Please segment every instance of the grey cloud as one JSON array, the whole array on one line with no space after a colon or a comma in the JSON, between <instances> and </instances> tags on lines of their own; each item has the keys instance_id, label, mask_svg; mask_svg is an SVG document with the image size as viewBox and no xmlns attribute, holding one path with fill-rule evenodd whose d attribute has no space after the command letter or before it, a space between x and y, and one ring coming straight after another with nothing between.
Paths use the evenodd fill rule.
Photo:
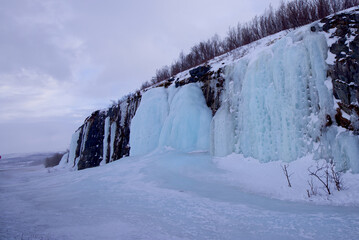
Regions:
<instances>
[{"instance_id":1,"label":"grey cloud","mask_svg":"<svg viewBox=\"0 0 359 240\"><path fill-rule=\"evenodd\" d=\"M222 36L227 32L229 26L247 20L256 14L261 14L271 1L274 6L281 0L242 1L234 0L130 0L88 0L84 1L62 0L10 0L1 2L0 16L0 152L14 152L18 146L20 151L53 149L67 145L72 133L92 110L108 107L111 99L116 99L140 87L141 83L150 79L154 74L156 69L173 62L181 50L188 51L193 44L205 40L217 33Z\"/></svg>"},{"instance_id":2,"label":"grey cloud","mask_svg":"<svg viewBox=\"0 0 359 240\"><path fill-rule=\"evenodd\" d=\"M0 72L5 73L15 73L23 69L30 69L43 72L53 76L59 79L65 79L69 77L71 72L70 66L73 53L68 51L64 51L57 46L53 41L56 36L62 36L61 19L54 21L51 16L54 14L45 4L37 1L15 1L4 1L0 10L0 27L1 31L0 50L1 54L0 61Z\"/></svg>"}]
</instances>

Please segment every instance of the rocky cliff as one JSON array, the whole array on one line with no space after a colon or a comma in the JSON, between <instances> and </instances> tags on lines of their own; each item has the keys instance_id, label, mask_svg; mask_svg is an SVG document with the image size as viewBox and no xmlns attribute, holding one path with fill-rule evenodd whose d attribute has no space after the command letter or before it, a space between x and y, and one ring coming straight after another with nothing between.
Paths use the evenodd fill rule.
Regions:
<instances>
[{"instance_id":1,"label":"rocky cliff","mask_svg":"<svg viewBox=\"0 0 359 240\"><path fill-rule=\"evenodd\" d=\"M333 54L335 59L333 63L329 63L328 76L331 77L333 85L333 93L338 105L337 104L335 119L338 125L351 130L358 134L359 128L358 124L359 108L359 27L359 17L358 10L351 13L342 13L331 17L325 18L320 21L323 25L321 30L329 34L330 42L329 51Z\"/></svg>"},{"instance_id":2,"label":"rocky cliff","mask_svg":"<svg viewBox=\"0 0 359 240\"><path fill-rule=\"evenodd\" d=\"M143 92L148 91L152 88L167 88L171 86L179 88L191 83L197 84L201 89L208 108L212 111L212 116L216 115L217 111L226 100L221 95L225 90L227 96L233 87L229 83L237 84L230 80L234 75L227 70L233 68L233 63L241 59L249 49L256 49L261 43L253 43L249 46L245 46L230 53L212 60L207 63L185 72L179 74L174 77L149 88L122 98L119 102L105 111L96 111L84 121L83 125L73 135L69 154L62 159L62 164L73 167L79 170L97 166L114 161L129 155L131 146L129 144L131 121L140 105ZM320 131L324 132L333 125L343 127L351 134L358 135L359 131L359 23L359 10L356 9L325 18L318 22L302 27L316 36L323 35L327 38L325 46L328 53L326 61L327 80L332 84L324 83L331 89L330 91L335 100L333 111L329 109L320 111L328 111L322 116L325 116L325 124L320 127ZM276 36L260 40L263 45L271 47L278 39L285 37L286 33L281 33ZM236 150L230 148L229 151L243 152L243 149ZM301 39L303 35L294 41L310 41ZM313 41L322 41L317 36ZM285 45L280 51L286 51ZM294 31L293 36L299 35ZM273 49L281 46L274 45ZM308 90L311 83L308 81ZM314 102L310 98L308 102ZM320 108L319 105L312 108ZM240 131L239 128L232 131ZM314 138L314 142L320 140ZM242 69L247 69L244 65ZM242 71L238 69L234 71ZM239 81L239 85L243 84Z\"/></svg>"},{"instance_id":3,"label":"rocky cliff","mask_svg":"<svg viewBox=\"0 0 359 240\"><path fill-rule=\"evenodd\" d=\"M94 167L117 160L125 156L129 156L130 149L129 142L131 120L132 120L141 101L142 92L138 91L123 98L107 110L103 111L98 110L92 113L89 117L85 119L84 123L74 134L70 148L70 154L65 156L64 160L70 166L79 170ZM186 77L182 78L172 78L154 86L156 88L161 87L165 88L173 84L180 87L189 83L201 82L202 86L201 88L205 97L207 105L211 109L213 114L217 111L220 106L220 94L223 89L224 78L223 77L222 68L218 68L215 72L211 70L211 66L200 66L189 71ZM147 92L150 88L143 90Z\"/></svg>"}]
</instances>

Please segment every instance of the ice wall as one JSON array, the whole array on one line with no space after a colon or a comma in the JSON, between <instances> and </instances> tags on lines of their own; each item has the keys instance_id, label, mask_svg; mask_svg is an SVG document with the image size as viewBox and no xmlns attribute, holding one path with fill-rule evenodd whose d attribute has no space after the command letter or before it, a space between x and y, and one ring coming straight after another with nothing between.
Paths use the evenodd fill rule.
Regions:
<instances>
[{"instance_id":1,"label":"ice wall","mask_svg":"<svg viewBox=\"0 0 359 240\"><path fill-rule=\"evenodd\" d=\"M167 92L165 88L155 88L143 93L141 102L139 107L131 123L130 138L130 155L140 155L148 153L152 151L157 148L162 127L167 116L168 115L169 107Z\"/></svg>"},{"instance_id":2,"label":"ice wall","mask_svg":"<svg viewBox=\"0 0 359 240\"><path fill-rule=\"evenodd\" d=\"M233 117L230 111L228 102L224 102L212 120L211 127L211 154L215 156L226 156L234 151L234 136L235 138L234 125L235 125Z\"/></svg>"},{"instance_id":3,"label":"ice wall","mask_svg":"<svg viewBox=\"0 0 359 240\"><path fill-rule=\"evenodd\" d=\"M72 135L71 142L69 149L69 153L65 153L67 157L63 157L60 162L59 165L60 167L64 167L73 168L78 161L78 159L76 159L76 153L78 145L78 141L80 137L80 130L78 130Z\"/></svg>"},{"instance_id":4,"label":"ice wall","mask_svg":"<svg viewBox=\"0 0 359 240\"><path fill-rule=\"evenodd\" d=\"M112 122L110 128L111 128L110 143L110 155L109 160L110 162L114 160L113 157L114 152L115 136L116 136L115 134L117 129L117 125L116 122Z\"/></svg>"},{"instance_id":5,"label":"ice wall","mask_svg":"<svg viewBox=\"0 0 359 240\"><path fill-rule=\"evenodd\" d=\"M334 158L339 163L345 161L351 166L355 168L355 153L359 146L354 143L358 138L347 136L337 139L335 135L328 136L326 125L328 117L334 117L334 104L333 95L329 86L327 76L327 65L325 61L327 57L328 46L324 34L314 33L307 27L294 31L271 45L258 50L248 55L232 65L226 68L226 84L222 102L226 103L218 111L213 119L211 128L212 132L211 151L214 155L221 156L235 152L256 158L263 162L279 160L290 162L309 153L313 153L318 157L325 155ZM352 143L353 151L345 147L344 141ZM328 138L337 140L329 142ZM330 128L337 128L335 125Z\"/></svg>"},{"instance_id":6,"label":"ice wall","mask_svg":"<svg viewBox=\"0 0 359 240\"><path fill-rule=\"evenodd\" d=\"M199 86L193 83L176 89L174 85L168 88L156 88L149 90L143 94L141 102L136 114L131 123L130 140L130 147L131 145L130 155L140 155L148 153L158 148L170 147L182 151L188 151L201 150L208 151L210 143L210 124L212 116L211 111L207 106L202 92Z\"/></svg>"},{"instance_id":7,"label":"ice wall","mask_svg":"<svg viewBox=\"0 0 359 240\"><path fill-rule=\"evenodd\" d=\"M108 141L110 125L110 117L106 117L104 126L104 130L103 147L103 158L101 162L100 161L100 165L102 165L106 164L108 149Z\"/></svg>"}]
</instances>

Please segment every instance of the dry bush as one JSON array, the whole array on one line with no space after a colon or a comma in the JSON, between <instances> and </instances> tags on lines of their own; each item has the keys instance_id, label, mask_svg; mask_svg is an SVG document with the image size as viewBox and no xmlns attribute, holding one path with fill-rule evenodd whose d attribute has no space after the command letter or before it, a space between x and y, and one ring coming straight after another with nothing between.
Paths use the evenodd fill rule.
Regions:
<instances>
[{"instance_id":1,"label":"dry bush","mask_svg":"<svg viewBox=\"0 0 359 240\"><path fill-rule=\"evenodd\" d=\"M283 164L285 165L281 165L283 172L286 178L288 183L288 187L292 187L290 180L290 176L291 177L293 173L288 174L290 173L288 173L289 164Z\"/></svg>"},{"instance_id":2,"label":"dry bush","mask_svg":"<svg viewBox=\"0 0 359 240\"><path fill-rule=\"evenodd\" d=\"M335 188L338 192L339 191L343 189L343 186L342 171L336 169L334 161L331 158L329 162L325 162L321 164L317 163L316 167L310 166L312 167L308 168L309 175L317 179L322 185L324 189L328 194L328 195L332 194L330 187L331 183L335 184ZM308 182L311 189L313 189L313 182L311 179L311 183ZM312 195L316 195L313 192L312 190L312 194ZM309 197L309 192L308 195Z\"/></svg>"}]
</instances>

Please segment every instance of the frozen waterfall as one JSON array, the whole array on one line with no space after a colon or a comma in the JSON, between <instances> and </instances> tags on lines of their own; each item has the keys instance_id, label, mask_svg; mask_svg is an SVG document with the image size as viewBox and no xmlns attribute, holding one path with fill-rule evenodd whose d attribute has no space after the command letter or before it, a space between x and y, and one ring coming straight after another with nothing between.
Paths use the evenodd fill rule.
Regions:
<instances>
[{"instance_id":1,"label":"frozen waterfall","mask_svg":"<svg viewBox=\"0 0 359 240\"><path fill-rule=\"evenodd\" d=\"M151 89L144 93L139 107L131 123L130 140L130 147L131 145L130 155L139 155L149 153L158 148L169 147L177 150L189 152L196 150L201 150L208 151L210 143L210 135L211 111L207 106L201 90L197 84L189 84L177 89L173 85L167 89L165 88L157 88Z\"/></svg>"},{"instance_id":2,"label":"frozen waterfall","mask_svg":"<svg viewBox=\"0 0 359 240\"><path fill-rule=\"evenodd\" d=\"M287 35L270 46L257 50L229 66L226 70L226 85L222 98L223 104L214 117L211 126L212 131L211 152L217 156L227 155L232 152L241 153L264 162L280 160L289 162L313 152L316 158L325 157L333 158L343 168L348 164L354 171L359 172L358 162L355 158L359 156L357 137L350 136L348 132L341 133L340 137L336 137L337 129L336 125L325 129L327 117L334 117L334 99L330 86L331 80L327 78L327 66L326 62L328 47L324 34L313 33L307 28L302 28ZM346 140L351 146L343 144Z\"/></svg>"},{"instance_id":3,"label":"frozen waterfall","mask_svg":"<svg viewBox=\"0 0 359 240\"><path fill-rule=\"evenodd\" d=\"M232 153L240 153L247 157L252 157L264 162L280 160L290 162L310 154L316 159L322 158L334 160L339 168L346 169L350 168L355 172L359 172L359 138L335 125L328 124L328 119L334 119L335 111L335 104L332 91L331 79L327 77L327 67L326 60L328 52L327 40L323 33L311 32L308 27L302 27L268 44L261 44L239 60L225 67L225 84L220 107L213 118L200 88L201 83L193 83L176 88L173 83L169 88L153 88L144 93L139 107L131 123L130 140L130 155L140 155L149 153L157 149L168 147L181 151L210 150L213 156L225 156Z\"/></svg>"}]
</instances>

